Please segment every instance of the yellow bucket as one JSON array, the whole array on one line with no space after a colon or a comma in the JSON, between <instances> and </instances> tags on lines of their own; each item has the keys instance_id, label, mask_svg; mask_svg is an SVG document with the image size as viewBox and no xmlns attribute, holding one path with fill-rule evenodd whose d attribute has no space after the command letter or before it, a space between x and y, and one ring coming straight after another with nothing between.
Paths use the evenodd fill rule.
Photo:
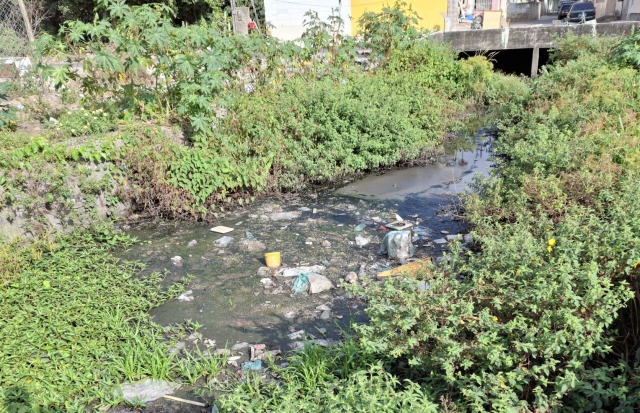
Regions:
<instances>
[{"instance_id":1,"label":"yellow bucket","mask_svg":"<svg viewBox=\"0 0 640 413\"><path fill-rule=\"evenodd\" d=\"M281 264L281 259L280 252L269 252L271 253L266 253L264 254L265 260L267 267L272 268L279 268Z\"/></svg>"}]
</instances>

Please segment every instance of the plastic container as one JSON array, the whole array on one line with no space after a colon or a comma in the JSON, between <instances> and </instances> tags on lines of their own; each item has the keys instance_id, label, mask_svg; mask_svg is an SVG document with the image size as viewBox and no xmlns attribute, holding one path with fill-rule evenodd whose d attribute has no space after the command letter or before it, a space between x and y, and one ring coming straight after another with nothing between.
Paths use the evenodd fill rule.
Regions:
<instances>
[{"instance_id":1,"label":"plastic container","mask_svg":"<svg viewBox=\"0 0 640 413\"><path fill-rule=\"evenodd\" d=\"M272 268L279 268L281 264L281 259L280 252L269 252L271 253L266 253L264 254L265 260L267 267Z\"/></svg>"}]
</instances>

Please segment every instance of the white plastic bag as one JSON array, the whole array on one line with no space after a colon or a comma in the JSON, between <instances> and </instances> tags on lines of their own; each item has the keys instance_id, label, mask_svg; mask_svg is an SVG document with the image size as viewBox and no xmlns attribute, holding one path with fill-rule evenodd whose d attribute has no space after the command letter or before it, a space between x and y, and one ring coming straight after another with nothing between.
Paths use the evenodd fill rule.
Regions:
<instances>
[{"instance_id":1,"label":"white plastic bag","mask_svg":"<svg viewBox=\"0 0 640 413\"><path fill-rule=\"evenodd\" d=\"M415 252L415 249L411 241L411 231L391 231L386 235L382 241L378 255L387 254L390 259L395 259L399 260L408 258L413 256Z\"/></svg>"}]
</instances>

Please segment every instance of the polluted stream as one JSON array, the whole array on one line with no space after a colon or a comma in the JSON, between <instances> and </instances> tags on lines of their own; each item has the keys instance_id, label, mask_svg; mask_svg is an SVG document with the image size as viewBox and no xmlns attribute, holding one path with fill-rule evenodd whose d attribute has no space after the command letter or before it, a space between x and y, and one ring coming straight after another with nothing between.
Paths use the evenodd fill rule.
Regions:
<instances>
[{"instance_id":1,"label":"polluted stream","mask_svg":"<svg viewBox=\"0 0 640 413\"><path fill-rule=\"evenodd\" d=\"M213 354L231 350L231 370L236 371L249 360L251 346L261 344L274 354L300 349L305 338L326 346L339 342L351 323L366 323L365 302L348 295L342 286L346 275L352 271L360 279L375 280L379 272L398 266L398 262L378 254L383 238L391 230L385 226L399 217L413 226L415 254L408 261L431 258L437 261L447 249L446 237L465 233L464 224L457 213L457 194L466 189L476 173L487 176L491 165L491 135L481 128L477 134L465 142L466 149L452 149L433 164L370 174L335 191L268 198L228 214L214 225L234 229L224 234L213 232L210 224L184 222L153 222L136 225L126 231L141 242L117 255L122 259L139 261L146 265L143 275L155 271L166 272L165 284L176 282L188 275L193 277L184 294L152 311L152 320L163 326L177 325L189 320L202 326L197 333L179 343L177 349L197 347ZM295 276L286 276L300 267L314 267L313 271L327 278L334 287L313 294L292 292ZM148 404L147 411L210 411L165 399ZM280 251L282 264L278 270L265 267L264 253ZM186 389L173 394L191 400L201 400Z\"/></svg>"}]
</instances>

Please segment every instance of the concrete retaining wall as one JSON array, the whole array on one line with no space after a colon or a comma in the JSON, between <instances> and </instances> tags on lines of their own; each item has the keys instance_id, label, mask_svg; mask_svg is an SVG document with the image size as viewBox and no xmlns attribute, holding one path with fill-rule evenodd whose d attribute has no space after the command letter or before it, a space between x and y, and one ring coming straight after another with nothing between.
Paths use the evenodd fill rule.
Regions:
<instances>
[{"instance_id":1,"label":"concrete retaining wall","mask_svg":"<svg viewBox=\"0 0 640 413\"><path fill-rule=\"evenodd\" d=\"M542 3L538 2L528 2L526 3L508 3L507 8L507 19L513 22L526 21L536 20L540 19L541 7Z\"/></svg>"},{"instance_id":2,"label":"concrete retaining wall","mask_svg":"<svg viewBox=\"0 0 640 413\"><path fill-rule=\"evenodd\" d=\"M499 29L441 32L435 33L430 36L434 41L440 41L450 44L455 50L464 51L498 50L515 49L549 48L554 45L554 36L565 37L570 30L574 35L609 36L621 36L628 35L640 28L640 23L628 21L606 23L575 25L568 26L564 25L553 26L549 25L542 26L516 27Z\"/></svg>"}]
</instances>

